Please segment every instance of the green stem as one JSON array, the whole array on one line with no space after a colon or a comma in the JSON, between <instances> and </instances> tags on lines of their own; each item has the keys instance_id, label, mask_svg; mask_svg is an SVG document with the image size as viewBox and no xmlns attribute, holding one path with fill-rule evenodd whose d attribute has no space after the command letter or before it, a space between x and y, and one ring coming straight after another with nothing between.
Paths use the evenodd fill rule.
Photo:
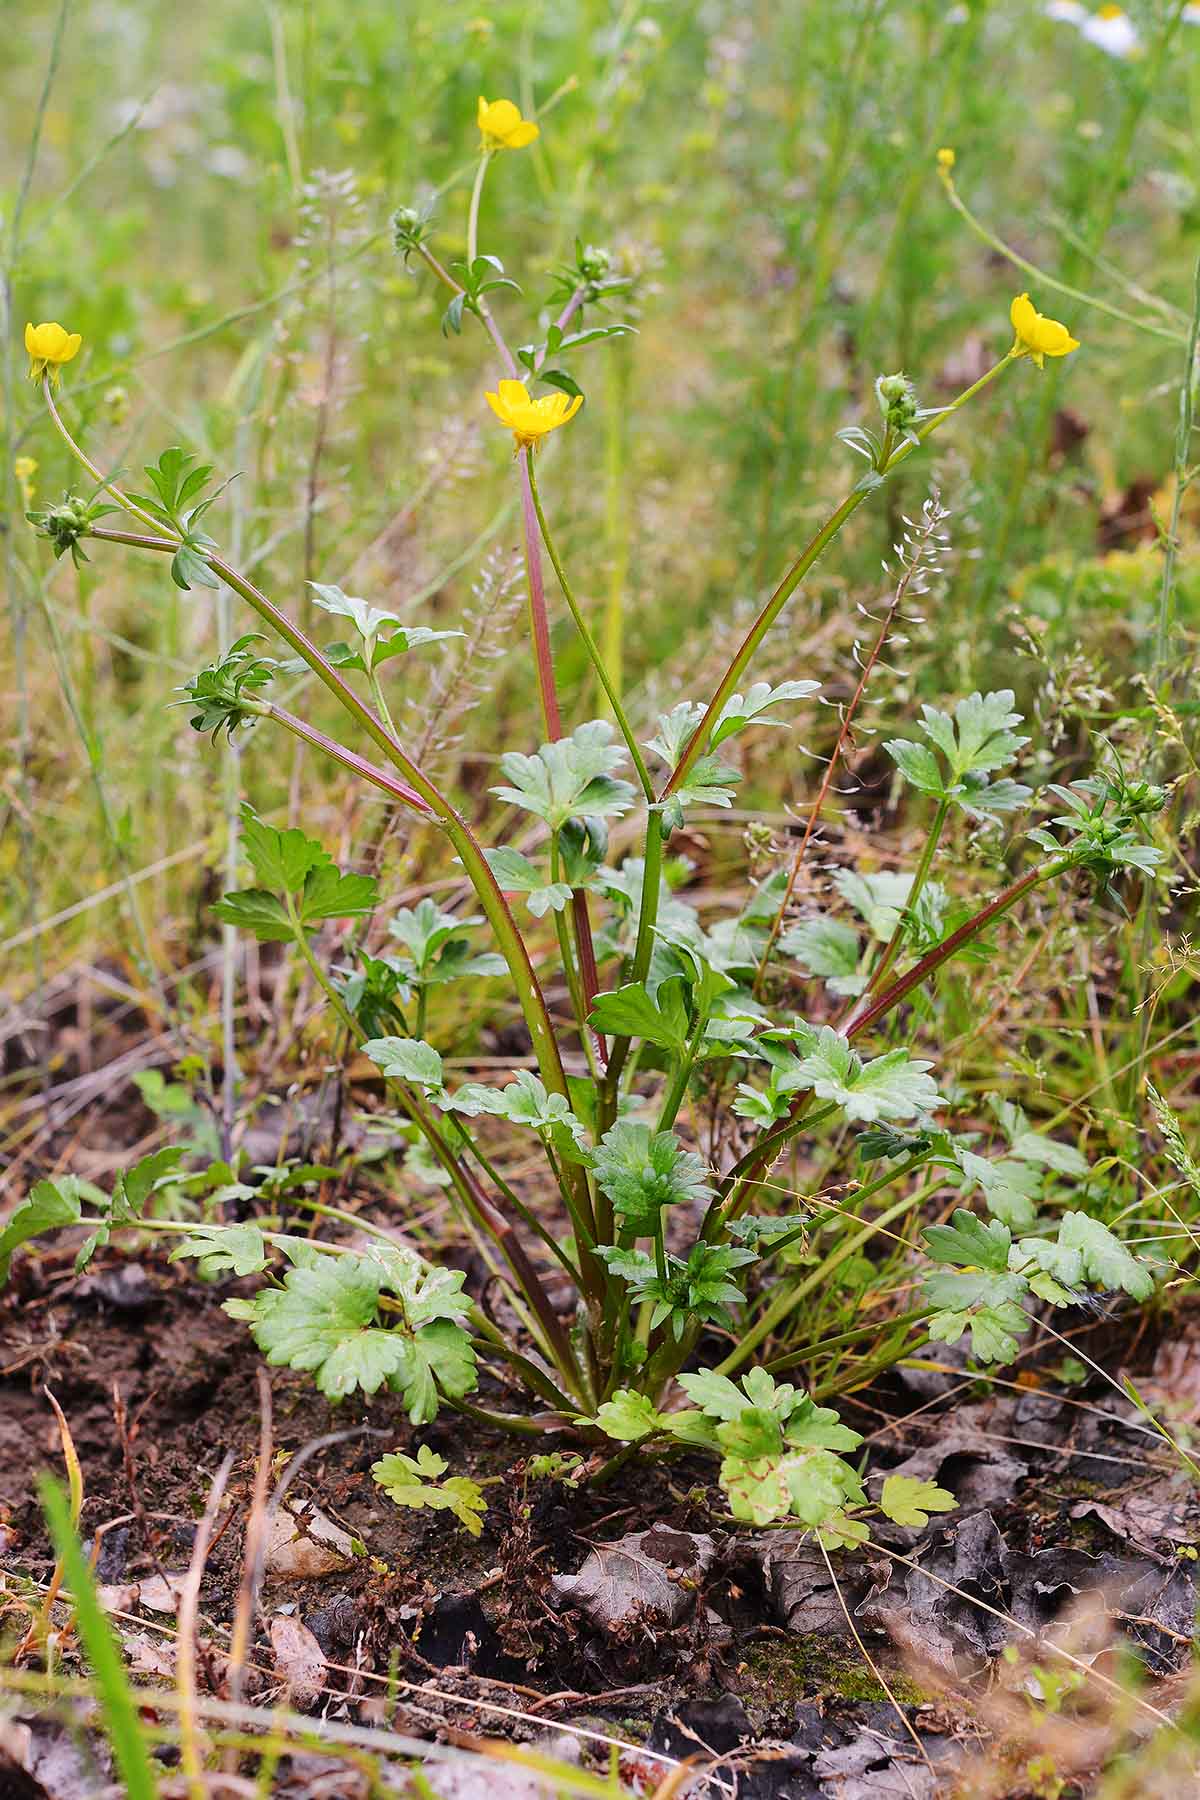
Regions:
<instances>
[{"instance_id":1,"label":"green stem","mask_svg":"<svg viewBox=\"0 0 1200 1800\"><path fill-rule=\"evenodd\" d=\"M622 704L618 690L609 673L594 637L577 603L550 532L542 504L536 478L533 457L527 459L529 485L540 533L555 572L561 590L592 666L608 699L619 729L624 740L648 804L654 805L656 798L655 788L640 748Z\"/></svg>"},{"instance_id":2,"label":"green stem","mask_svg":"<svg viewBox=\"0 0 1200 1800\"><path fill-rule=\"evenodd\" d=\"M662 798L677 790L705 749L720 712L735 689L771 627L802 580L848 520L874 489L857 487L847 495L798 556L768 600L726 670L703 717L663 790ZM1007 368L1019 353L1015 346L1002 359L933 418L925 422L912 439L906 439L891 454L881 474L888 475L948 419Z\"/></svg>"},{"instance_id":3,"label":"green stem","mask_svg":"<svg viewBox=\"0 0 1200 1800\"><path fill-rule=\"evenodd\" d=\"M565 1421L557 1418L542 1422L530 1416L504 1413L480 1407L462 1398L448 1402L452 1410L486 1425L525 1436L543 1437L548 1433L562 1431Z\"/></svg>"},{"instance_id":4,"label":"green stem","mask_svg":"<svg viewBox=\"0 0 1200 1800\"><path fill-rule=\"evenodd\" d=\"M330 758L398 801L430 817L430 811L417 793L405 783L355 753L279 705L247 695L243 699L244 710L273 721L304 742L320 750Z\"/></svg>"},{"instance_id":5,"label":"green stem","mask_svg":"<svg viewBox=\"0 0 1200 1800\"><path fill-rule=\"evenodd\" d=\"M1074 866L1075 858L1066 853L1052 862L1033 869L1013 883L979 912L936 945L864 1011L855 1015L846 1023L845 1036L852 1038L874 1024L955 954L968 942L1014 906L1028 891Z\"/></svg>"},{"instance_id":6,"label":"green stem","mask_svg":"<svg viewBox=\"0 0 1200 1800\"><path fill-rule=\"evenodd\" d=\"M1016 904L1032 888L1074 866L1074 858L1069 853L1027 873L934 947L869 1005L848 1020L843 1033L850 1040L875 1023L982 931ZM809 1096L804 1094L796 1104L790 1116L757 1142L726 1177L722 1188L740 1179L743 1193L757 1180L785 1143L806 1125L817 1121L805 1117Z\"/></svg>"},{"instance_id":7,"label":"green stem","mask_svg":"<svg viewBox=\"0 0 1200 1800\"><path fill-rule=\"evenodd\" d=\"M808 1110L813 1098L811 1091L797 1098L791 1115L761 1138L727 1172L718 1191L718 1201L728 1206L744 1176L760 1171L763 1165L762 1159L769 1151L772 1157L795 1133L792 1127L802 1123L810 1128L821 1122L838 1109L831 1104L811 1114ZM711 1221L727 1215L721 1213L718 1204L714 1203L706 1229ZM736 1210L745 1210L740 1201Z\"/></svg>"},{"instance_id":8,"label":"green stem","mask_svg":"<svg viewBox=\"0 0 1200 1800\"><path fill-rule=\"evenodd\" d=\"M474 180L469 205L467 235L467 264L472 266L478 254L478 223L483 187L491 157L491 153L485 150L481 152Z\"/></svg>"},{"instance_id":9,"label":"green stem","mask_svg":"<svg viewBox=\"0 0 1200 1800\"><path fill-rule=\"evenodd\" d=\"M372 697L378 714L390 736L395 740L398 736L377 671L373 667L368 670L368 681ZM372 645L370 653L373 659L374 649Z\"/></svg>"},{"instance_id":10,"label":"green stem","mask_svg":"<svg viewBox=\"0 0 1200 1800\"><path fill-rule=\"evenodd\" d=\"M530 1209L524 1203L482 1150L474 1137L470 1137L469 1142L472 1153L491 1181L522 1222L534 1233L558 1262L575 1287L583 1290L587 1287L580 1270L572 1263L553 1236Z\"/></svg>"},{"instance_id":11,"label":"green stem","mask_svg":"<svg viewBox=\"0 0 1200 1800\"><path fill-rule=\"evenodd\" d=\"M727 1375L750 1359L756 1349L796 1307L813 1290L829 1280L834 1270L856 1253L877 1233L897 1218L918 1205L935 1190L936 1182L914 1194L906 1194L852 1237L845 1240L807 1276L795 1285L778 1294L752 1328L741 1336L737 1345L715 1369L716 1374Z\"/></svg>"},{"instance_id":12,"label":"green stem","mask_svg":"<svg viewBox=\"0 0 1200 1800\"><path fill-rule=\"evenodd\" d=\"M1077 303L1095 310L1131 327L1140 335L1152 335L1178 344L1185 341L1185 334L1131 313L1052 275L1023 256L984 224L963 201L949 170L941 171L942 181L950 203L971 229L982 241L1041 286L1056 292Z\"/></svg>"},{"instance_id":13,"label":"green stem","mask_svg":"<svg viewBox=\"0 0 1200 1800\"><path fill-rule=\"evenodd\" d=\"M207 559L214 572L284 638L401 772L424 805L440 819L467 872L509 968L545 1086L569 1099L569 1092L554 1029L529 954L499 886L476 839L453 805L406 755L402 747L306 635L298 628L253 584L213 552ZM49 410L61 435L81 463L133 516L146 517L114 484L107 482L66 429L46 384L44 389ZM173 552L177 547L175 541L155 535L138 541L138 547ZM128 542L127 536L96 527L88 534L96 538Z\"/></svg>"},{"instance_id":14,"label":"green stem","mask_svg":"<svg viewBox=\"0 0 1200 1800\"><path fill-rule=\"evenodd\" d=\"M906 925L910 923L913 910L927 880L945 825L949 810L949 801L944 799L938 803L919 862L913 876L903 908L900 912L895 927L865 990L868 994L879 986L899 951Z\"/></svg>"},{"instance_id":15,"label":"green stem","mask_svg":"<svg viewBox=\"0 0 1200 1800\"><path fill-rule=\"evenodd\" d=\"M578 969L564 911L554 908L555 930L567 988L579 1035L591 1064L594 1055L587 1025L588 1007L584 1004ZM557 832L552 832L550 842L550 878L552 883L558 883L560 875L560 858Z\"/></svg>"},{"instance_id":16,"label":"green stem","mask_svg":"<svg viewBox=\"0 0 1200 1800\"><path fill-rule=\"evenodd\" d=\"M635 983L644 981L649 969L653 948L662 880L663 838L661 813L655 808L648 813L647 821L639 915L630 979ZM615 1119L620 1080L631 1046L629 1037L616 1037L611 1044L603 1102L603 1116L607 1125Z\"/></svg>"},{"instance_id":17,"label":"green stem","mask_svg":"<svg viewBox=\"0 0 1200 1800\"><path fill-rule=\"evenodd\" d=\"M632 359L627 340L618 339L611 349L606 400L606 504L605 517L608 557L610 568L607 602L604 613L602 657L617 692L621 692L623 673L623 617L630 551L630 522L625 477L625 437Z\"/></svg>"},{"instance_id":18,"label":"green stem","mask_svg":"<svg viewBox=\"0 0 1200 1800\"><path fill-rule=\"evenodd\" d=\"M665 1094L656 1128L659 1133L672 1128L686 1093L689 1079L701 1046L706 1020L703 1014L699 1017L676 1066L671 1082Z\"/></svg>"},{"instance_id":19,"label":"green stem","mask_svg":"<svg viewBox=\"0 0 1200 1800\"><path fill-rule=\"evenodd\" d=\"M292 893L286 893L284 898L296 945L312 976L325 995L328 1002L345 1030L359 1043L362 1039L362 1033L357 1021L347 1007L342 997L314 954L296 910Z\"/></svg>"},{"instance_id":20,"label":"green stem","mask_svg":"<svg viewBox=\"0 0 1200 1800\"><path fill-rule=\"evenodd\" d=\"M1197 350L1200 339L1200 259L1193 276L1193 306L1183 378L1180 387L1174 453L1174 491L1165 542L1150 683L1156 699L1164 677L1175 614L1175 588L1183 502L1189 481L1197 380ZM1149 970L1155 911L1152 895L1148 892L1142 902L1137 963L1140 969ZM1146 1055L1156 1007L1147 1003L1147 989L1140 996L1139 1062L1131 1078L1131 1102L1138 1082L1138 1068ZM1168 701L1175 683L1166 683Z\"/></svg>"},{"instance_id":21,"label":"green stem","mask_svg":"<svg viewBox=\"0 0 1200 1800\"><path fill-rule=\"evenodd\" d=\"M766 1366L771 1374L776 1374L797 1366L810 1363L817 1355L844 1348L869 1338L878 1337L880 1330L879 1320L806 1344L803 1348L772 1359ZM921 1308L889 1319L888 1325L894 1327L917 1325L930 1316L932 1309Z\"/></svg>"}]
</instances>

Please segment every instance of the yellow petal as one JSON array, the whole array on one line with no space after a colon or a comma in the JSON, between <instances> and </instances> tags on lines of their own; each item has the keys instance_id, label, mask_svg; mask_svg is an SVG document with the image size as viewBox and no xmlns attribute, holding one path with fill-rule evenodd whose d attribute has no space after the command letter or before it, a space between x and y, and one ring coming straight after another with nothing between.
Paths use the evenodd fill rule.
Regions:
<instances>
[{"instance_id":1,"label":"yellow petal","mask_svg":"<svg viewBox=\"0 0 1200 1800\"><path fill-rule=\"evenodd\" d=\"M506 147L516 149L522 148L533 142L540 135L540 127L532 121L522 120L505 136Z\"/></svg>"},{"instance_id":2,"label":"yellow petal","mask_svg":"<svg viewBox=\"0 0 1200 1800\"><path fill-rule=\"evenodd\" d=\"M31 321L26 323L24 334L24 345L26 352L32 355L36 354L37 331Z\"/></svg>"},{"instance_id":3,"label":"yellow petal","mask_svg":"<svg viewBox=\"0 0 1200 1800\"><path fill-rule=\"evenodd\" d=\"M509 409L500 395L489 391L485 395L487 402L494 413L504 424L509 424Z\"/></svg>"},{"instance_id":4,"label":"yellow petal","mask_svg":"<svg viewBox=\"0 0 1200 1800\"><path fill-rule=\"evenodd\" d=\"M501 99L492 102L487 106L483 117L480 122L482 131L503 141L521 124L521 115L518 106L510 100Z\"/></svg>"},{"instance_id":5,"label":"yellow petal","mask_svg":"<svg viewBox=\"0 0 1200 1800\"><path fill-rule=\"evenodd\" d=\"M514 379L504 379L499 382L498 386L500 398L507 407L527 407L531 405L530 397L525 386L521 381Z\"/></svg>"},{"instance_id":6,"label":"yellow petal","mask_svg":"<svg viewBox=\"0 0 1200 1800\"><path fill-rule=\"evenodd\" d=\"M485 121L488 111L488 103L484 96L478 96L477 117L477 126L482 131L485 127Z\"/></svg>"},{"instance_id":7,"label":"yellow petal","mask_svg":"<svg viewBox=\"0 0 1200 1800\"><path fill-rule=\"evenodd\" d=\"M1030 333L1035 326L1038 316L1028 294L1024 293L1014 298L1010 308L1010 320L1017 335L1023 342L1027 341Z\"/></svg>"},{"instance_id":8,"label":"yellow petal","mask_svg":"<svg viewBox=\"0 0 1200 1800\"><path fill-rule=\"evenodd\" d=\"M81 334L77 333L68 334L60 355L59 360L63 362L69 361L75 356L79 349L82 341Z\"/></svg>"},{"instance_id":9,"label":"yellow petal","mask_svg":"<svg viewBox=\"0 0 1200 1800\"><path fill-rule=\"evenodd\" d=\"M1049 355L1058 356L1067 354L1078 346L1077 340L1072 339L1067 328L1058 321L1041 316L1038 322L1037 340L1039 348Z\"/></svg>"}]
</instances>

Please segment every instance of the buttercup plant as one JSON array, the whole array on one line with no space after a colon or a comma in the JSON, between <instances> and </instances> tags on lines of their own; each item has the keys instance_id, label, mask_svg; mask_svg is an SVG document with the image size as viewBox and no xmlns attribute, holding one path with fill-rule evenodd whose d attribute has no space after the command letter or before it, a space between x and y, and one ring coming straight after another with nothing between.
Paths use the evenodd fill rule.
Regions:
<instances>
[{"instance_id":1,"label":"buttercup plant","mask_svg":"<svg viewBox=\"0 0 1200 1800\"><path fill-rule=\"evenodd\" d=\"M1084 1160L1006 1115L1011 1155L989 1160L943 1123L937 1068L903 1042L867 1046L868 1036L1035 888L1078 871L1104 884L1155 870L1145 828L1164 796L1113 767L1054 795L1062 810L1026 835L1035 856L1011 883L972 914L932 878L938 841L955 812L992 829L1035 798L1009 771L1026 743L1011 692L974 693L946 711L925 706L917 737L887 744L899 775L933 806L925 848L909 877L849 877L843 889L863 928L830 916L787 927L785 870L766 879L738 915L705 924L669 887L668 841L699 807L731 807L741 776L732 745L815 693L814 681L755 679L757 654L797 588L859 507L1014 362L1069 355L1079 344L1023 294L1012 302L1013 347L947 407L924 408L903 372L877 378L878 419L838 433L867 466L779 580L707 698L678 697L655 722L634 721L578 602L550 523L534 459L553 469L554 432L588 427L583 393L571 371L581 350L632 329L595 315L627 291L604 250L582 243L539 339L512 353L492 301L519 291L498 257L479 251L482 194L498 153L531 144L540 129L511 102L482 100L464 260L445 267L430 248L431 218L404 208L392 220L397 248L448 292L444 330L483 329L498 359L497 383L481 399L513 438L540 729L500 755L495 797L533 827L522 844L485 844L397 730L380 671L446 637L327 584L314 584L317 605L351 635L322 647L228 559L210 534L212 469L173 447L147 468L149 491L129 494L75 442L52 390L80 340L56 325L26 334L51 419L95 488L28 517L58 554L117 544L164 557L182 589L225 584L341 704L357 741L336 739L270 696L283 664L250 632L186 685L192 727L208 734L279 727L441 832L473 890L478 912L443 912L429 899L390 916L388 952L328 966L320 939L327 920L364 920L385 904L374 877L340 867L302 828L277 829L245 809L241 843L253 882L223 896L216 916L264 941L288 944L322 990L333 1021L370 1060L506 1299L502 1322L465 1293L462 1272L431 1264L389 1230L296 1193L331 1232L297 1237L273 1214L224 1225L215 1211L235 1172L185 1173L178 1147L142 1159L106 1197L70 1179L39 1183L0 1236L0 1263L41 1230L87 1222L83 1261L118 1227L163 1234L209 1278L265 1276L255 1298L227 1301L271 1362L307 1371L330 1398L395 1389L418 1424L447 1406L527 1435L560 1434L588 1457L579 1479L601 1479L637 1446L712 1454L732 1517L762 1526L793 1519L834 1545L862 1540L874 1512L911 1524L953 1503L930 1482L889 1482L872 1502L850 1457L862 1440L824 1404L835 1377L806 1392L776 1377L820 1347L788 1346L789 1326L804 1298L915 1204L906 1183L917 1171L982 1194L987 1220L964 1208L925 1233L921 1303L878 1335L885 1361L922 1342L968 1339L979 1362L1011 1358L1034 1305L1069 1306L1090 1286L1148 1296L1152 1271L1085 1210L1054 1211L1053 1175ZM496 1084L452 1081L437 993L445 984L500 975L507 979L526 1023L533 1065ZM817 1141L849 1130L868 1173L841 1212L819 1197L792 1214L774 1208L770 1170L795 1140ZM484 1503L478 1489L426 1451L383 1458L375 1475L400 1504L447 1509L475 1532ZM611 712L611 719L564 719L551 640L543 554ZM517 1191L496 1164L498 1131L534 1146L553 1205ZM702 1149L689 1108L704 1095L738 1128ZM810 1270L794 1259L840 1218L840 1239ZM912 539L915 571L946 515L935 507ZM610 864L609 825L632 822L635 851ZM552 1010L542 976L558 959L569 1010ZM203 1219L173 1216L173 1196L207 1196ZM898 1185L904 1195L867 1219L866 1203ZM798 977L809 981L806 1019L791 1004Z\"/></svg>"}]
</instances>

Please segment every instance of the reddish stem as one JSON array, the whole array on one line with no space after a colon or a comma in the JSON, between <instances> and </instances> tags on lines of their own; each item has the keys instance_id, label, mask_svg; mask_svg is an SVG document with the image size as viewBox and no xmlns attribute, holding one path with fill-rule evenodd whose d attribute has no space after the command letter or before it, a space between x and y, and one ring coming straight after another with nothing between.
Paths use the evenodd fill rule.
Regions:
<instances>
[{"instance_id":1,"label":"reddish stem","mask_svg":"<svg viewBox=\"0 0 1200 1800\"><path fill-rule=\"evenodd\" d=\"M432 809L414 789L330 737L319 729L272 702L265 702L264 710L298 737L303 739L341 765L427 817L434 817Z\"/></svg>"},{"instance_id":2,"label":"reddish stem","mask_svg":"<svg viewBox=\"0 0 1200 1800\"><path fill-rule=\"evenodd\" d=\"M554 671L540 547L540 537L530 484L528 465L529 449L521 449L518 454L525 547L529 620L544 728L550 742L557 741L563 734Z\"/></svg>"}]
</instances>

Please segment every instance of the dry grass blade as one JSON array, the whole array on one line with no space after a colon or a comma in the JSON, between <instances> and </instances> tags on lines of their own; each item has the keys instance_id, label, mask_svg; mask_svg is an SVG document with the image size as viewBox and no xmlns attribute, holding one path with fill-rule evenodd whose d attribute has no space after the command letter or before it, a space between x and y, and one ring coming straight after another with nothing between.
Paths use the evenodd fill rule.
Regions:
<instances>
[{"instance_id":1,"label":"dry grass blade","mask_svg":"<svg viewBox=\"0 0 1200 1800\"><path fill-rule=\"evenodd\" d=\"M912 1741L919 1756L931 1775L936 1781L936 1773L918 1734L882 1673L870 1655L855 1624L827 1550L818 1537L817 1542L849 1630L864 1661L885 1694L897 1718ZM904 1769L896 1764L900 1779L908 1785Z\"/></svg>"},{"instance_id":2,"label":"dry grass blade","mask_svg":"<svg viewBox=\"0 0 1200 1800\"><path fill-rule=\"evenodd\" d=\"M352 1725L333 1717L317 1721L285 1708L256 1706L196 1694L190 1707L195 1717L238 1748L260 1752L304 1749L324 1755L366 1752L378 1758L402 1758L417 1765L431 1763L476 1767L484 1760L509 1763L545 1780L548 1791L577 1800L620 1800L626 1791L611 1777L605 1777L519 1745L456 1732L454 1742L430 1742L380 1726ZM91 1699L92 1691L88 1682L9 1669L0 1678L0 1689L46 1699ZM177 1716L182 1736L183 1696L176 1690L154 1689L156 1711ZM614 1739L608 1740L616 1751L633 1751L641 1763L649 1757L677 1771L678 1761ZM161 1724L145 1728L147 1738L175 1742L176 1732Z\"/></svg>"},{"instance_id":3,"label":"dry grass blade","mask_svg":"<svg viewBox=\"0 0 1200 1800\"><path fill-rule=\"evenodd\" d=\"M204 1800L206 1788L197 1724L196 1639L200 1587L222 1499L235 1458L235 1451L226 1454L214 1479L205 1511L197 1531L188 1571L180 1594L177 1660L181 1762L192 1800Z\"/></svg>"},{"instance_id":4,"label":"dry grass blade","mask_svg":"<svg viewBox=\"0 0 1200 1800\"><path fill-rule=\"evenodd\" d=\"M47 1386L42 1389L56 1416L67 1471L71 1530L77 1532L83 1505L84 1489L82 1469L67 1419L55 1396ZM61 1588L65 1570L64 1554L59 1552L41 1609L13 1654L18 1661L44 1644L51 1625L51 1610Z\"/></svg>"},{"instance_id":5,"label":"dry grass blade","mask_svg":"<svg viewBox=\"0 0 1200 1800\"><path fill-rule=\"evenodd\" d=\"M244 1535L243 1562L230 1645L227 1685L229 1696L235 1702L242 1698L246 1665L263 1563L268 1523L267 1498L273 1436L272 1392L268 1372L260 1365L257 1375L260 1410L260 1440L249 1514Z\"/></svg>"}]
</instances>

